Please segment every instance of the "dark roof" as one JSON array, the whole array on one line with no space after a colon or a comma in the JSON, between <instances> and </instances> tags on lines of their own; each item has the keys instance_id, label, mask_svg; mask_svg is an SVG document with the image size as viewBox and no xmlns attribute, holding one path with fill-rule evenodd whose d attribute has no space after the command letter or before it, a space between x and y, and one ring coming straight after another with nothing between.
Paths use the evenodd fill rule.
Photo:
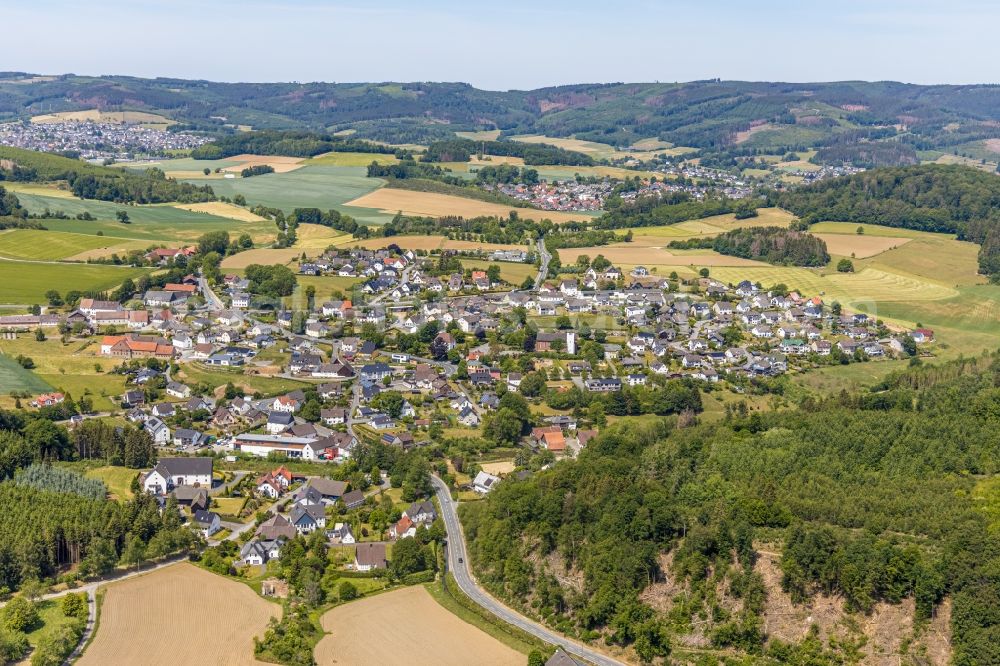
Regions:
<instances>
[{"instance_id":1,"label":"dark roof","mask_svg":"<svg viewBox=\"0 0 1000 666\"><path fill-rule=\"evenodd\" d=\"M309 480L309 486L315 489L324 497L331 497L335 499L343 497L348 484L343 481L339 481L322 477L318 477Z\"/></svg>"},{"instance_id":2,"label":"dark roof","mask_svg":"<svg viewBox=\"0 0 1000 666\"><path fill-rule=\"evenodd\" d=\"M385 544L379 543L362 543L356 545L356 562L361 565L373 566L377 568L386 568L386 549Z\"/></svg>"},{"instance_id":3,"label":"dark roof","mask_svg":"<svg viewBox=\"0 0 1000 666\"><path fill-rule=\"evenodd\" d=\"M565 652L562 648L558 648L554 654L545 662L545 666L582 666L582 662L578 661Z\"/></svg>"},{"instance_id":4,"label":"dark roof","mask_svg":"<svg viewBox=\"0 0 1000 666\"><path fill-rule=\"evenodd\" d=\"M350 507L355 504L359 504L364 501L364 494L359 490L353 490L343 495L342 500L348 507Z\"/></svg>"},{"instance_id":5,"label":"dark roof","mask_svg":"<svg viewBox=\"0 0 1000 666\"><path fill-rule=\"evenodd\" d=\"M189 475L193 474L202 475L211 475L213 468L213 459L205 457L197 457L193 458L161 458L158 462L157 467L161 467L167 471L170 475Z\"/></svg>"}]
</instances>

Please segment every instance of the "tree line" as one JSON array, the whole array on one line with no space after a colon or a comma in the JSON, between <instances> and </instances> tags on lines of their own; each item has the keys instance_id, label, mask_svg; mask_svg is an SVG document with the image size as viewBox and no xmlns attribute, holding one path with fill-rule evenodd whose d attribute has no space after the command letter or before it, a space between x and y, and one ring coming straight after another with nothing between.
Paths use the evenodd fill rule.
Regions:
<instances>
[{"instance_id":1,"label":"tree line","mask_svg":"<svg viewBox=\"0 0 1000 666\"><path fill-rule=\"evenodd\" d=\"M808 233L777 227L749 227L731 230L712 238L694 238L686 240L671 241L668 247L679 249L711 249L721 254L762 261L778 265L806 266L811 267L824 266L831 261L826 244L822 239Z\"/></svg>"}]
</instances>

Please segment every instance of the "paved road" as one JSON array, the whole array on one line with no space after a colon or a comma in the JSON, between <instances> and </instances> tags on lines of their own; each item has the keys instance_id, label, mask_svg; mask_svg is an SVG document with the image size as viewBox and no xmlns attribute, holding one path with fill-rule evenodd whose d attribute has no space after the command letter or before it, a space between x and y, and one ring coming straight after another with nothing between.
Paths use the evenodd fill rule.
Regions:
<instances>
[{"instance_id":1,"label":"paved road","mask_svg":"<svg viewBox=\"0 0 1000 666\"><path fill-rule=\"evenodd\" d=\"M540 238L537 242L537 246L541 261L538 274L535 281L534 290L536 291L540 289L548 274L548 267L551 259L551 255L546 248L544 242L544 238Z\"/></svg>"},{"instance_id":2,"label":"paved road","mask_svg":"<svg viewBox=\"0 0 1000 666\"><path fill-rule=\"evenodd\" d=\"M224 309L224 304L221 300L210 287L207 281L202 274L198 279L200 288L207 304L210 310L215 311L219 311Z\"/></svg>"},{"instance_id":3,"label":"paved road","mask_svg":"<svg viewBox=\"0 0 1000 666\"><path fill-rule=\"evenodd\" d=\"M618 661L602 653L554 632L502 604L482 589L472 576L469 567L464 537L455 506L447 486L439 478L431 476L436 488L448 537L448 565L462 591L483 608L508 623L525 631L549 644L560 646L569 653L586 660L597 666L621 666L623 662Z\"/></svg>"}]
</instances>

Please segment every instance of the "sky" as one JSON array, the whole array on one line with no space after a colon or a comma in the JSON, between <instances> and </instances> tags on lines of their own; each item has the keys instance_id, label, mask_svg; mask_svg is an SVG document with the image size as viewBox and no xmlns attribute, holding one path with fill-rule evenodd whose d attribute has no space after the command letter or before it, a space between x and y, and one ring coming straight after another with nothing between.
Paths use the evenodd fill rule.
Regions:
<instances>
[{"instance_id":1,"label":"sky","mask_svg":"<svg viewBox=\"0 0 1000 666\"><path fill-rule=\"evenodd\" d=\"M2 14L5 26L0 70L50 74L119 74L233 81L462 81L490 90L525 89L572 83L635 81L683 81L712 78L764 81L894 80L915 83L1000 83L999 3L982 0L795 0L638 0L615 2L609 0L468 2L424 0L4 0Z\"/></svg>"}]
</instances>

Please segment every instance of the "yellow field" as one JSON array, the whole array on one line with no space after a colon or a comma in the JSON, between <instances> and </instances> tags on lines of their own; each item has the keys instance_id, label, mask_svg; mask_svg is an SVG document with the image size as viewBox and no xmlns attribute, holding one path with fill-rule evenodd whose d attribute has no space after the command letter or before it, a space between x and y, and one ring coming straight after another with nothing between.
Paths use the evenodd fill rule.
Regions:
<instances>
[{"instance_id":1,"label":"yellow field","mask_svg":"<svg viewBox=\"0 0 1000 666\"><path fill-rule=\"evenodd\" d=\"M300 224L296 229L296 242L294 247L317 250L321 250L331 245L347 245L354 240L353 236L322 225L310 224Z\"/></svg>"},{"instance_id":2,"label":"yellow field","mask_svg":"<svg viewBox=\"0 0 1000 666\"><path fill-rule=\"evenodd\" d=\"M302 255L302 248L258 248L241 252L225 258L220 265L223 270L243 269L252 264L270 265L275 264L287 264Z\"/></svg>"},{"instance_id":3,"label":"yellow field","mask_svg":"<svg viewBox=\"0 0 1000 666\"><path fill-rule=\"evenodd\" d=\"M235 173L239 174L243 169L254 166L270 165L274 169L276 173L286 173L304 166L305 159L295 157L279 156L270 156L246 154L236 155L225 159L237 162L240 164L221 168L223 172Z\"/></svg>"},{"instance_id":4,"label":"yellow field","mask_svg":"<svg viewBox=\"0 0 1000 666\"><path fill-rule=\"evenodd\" d=\"M955 240L942 236L937 238L920 238L912 240L907 244L874 257L868 265L872 267L917 276L922 279L948 287L981 284L987 279L977 273L979 246L971 242Z\"/></svg>"},{"instance_id":5,"label":"yellow field","mask_svg":"<svg viewBox=\"0 0 1000 666\"><path fill-rule=\"evenodd\" d=\"M526 657L472 625L464 622L437 603L422 586L412 586L336 607L324 614L321 621L323 628L329 633L316 646L314 656L319 666L366 666L371 663L389 666L464 666L471 663L499 666L522 666Z\"/></svg>"},{"instance_id":6,"label":"yellow field","mask_svg":"<svg viewBox=\"0 0 1000 666\"><path fill-rule=\"evenodd\" d=\"M484 131L466 132L455 132L455 134L461 138L464 138L479 141L494 141L498 139L500 135L500 130L482 130Z\"/></svg>"},{"instance_id":7,"label":"yellow field","mask_svg":"<svg viewBox=\"0 0 1000 666\"><path fill-rule=\"evenodd\" d=\"M393 154L349 152L332 152L319 155L307 161L306 165L338 166L353 167L366 167L374 161L383 164L395 164L399 161Z\"/></svg>"},{"instance_id":8,"label":"yellow field","mask_svg":"<svg viewBox=\"0 0 1000 666\"><path fill-rule=\"evenodd\" d=\"M174 204L174 207L194 212L200 212L245 222L256 222L265 221L262 217L257 215L246 209L226 202L217 201L215 202L209 202L193 204Z\"/></svg>"},{"instance_id":9,"label":"yellow field","mask_svg":"<svg viewBox=\"0 0 1000 666\"><path fill-rule=\"evenodd\" d=\"M421 250L451 249L458 250L481 250L489 252L504 249L528 249L522 245L482 243L470 241L448 239L442 236L410 235L408 236L396 236L363 240L356 243L358 246L370 249L379 249L394 244L404 249Z\"/></svg>"},{"instance_id":10,"label":"yellow field","mask_svg":"<svg viewBox=\"0 0 1000 666\"><path fill-rule=\"evenodd\" d=\"M76 199L75 195L69 190L62 188L57 185L51 185L32 183L25 183L5 181L2 186L10 192L35 195L50 197L70 199Z\"/></svg>"},{"instance_id":11,"label":"yellow field","mask_svg":"<svg viewBox=\"0 0 1000 666\"><path fill-rule=\"evenodd\" d=\"M870 304L883 301L923 301L945 299L959 295L957 290L930 282L917 276L909 277L892 272L867 267L854 274L831 272L824 273L806 268L766 266L762 267L719 267L711 269L711 276L725 282L734 284L745 279L768 286L783 283L807 296L820 295L826 302L838 301L847 306Z\"/></svg>"},{"instance_id":12,"label":"yellow field","mask_svg":"<svg viewBox=\"0 0 1000 666\"><path fill-rule=\"evenodd\" d=\"M808 231L815 233L855 234L859 227L863 228L865 236L883 236L903 238L955 238L954 234L937 233L906 229L879 225L824 221L811 225Z\"/></svg>"},{"instance_id":13,"label":"yellow field","mask_svg":"<svg viewBox=\"0 0 1000 666\"><path fill-rule=\"evenodd\" d=\"M408 215L415 215L439 217L446 216L462 216L468 218L480 216L506 217L511 210L515 210L521 218L538 220L547 219L557 223L589 219L587 215L554 211L544 211L527 208L514 209L509 206L449 195L389 188L382 188L347 203L346 205L374 209L390 215L400 211Z\"/></svg>"},{"instance_id":14,"label":"yellow field","mask_svg":"<svg viewBox=\"0 0 1000 666\"><path fill-rule=\"evenodd\" d=\"M834 255L851 256L859 258L868 258L902 246L913 239L899 237L838 234L825 234L819 233L814 235L824 241L830 254Z\"/></svg>"},{"instance_id":15,"label":"yellow field","mask_svg":"<svg viewBox=\"0 0 1000 666\"><path fill-rule=\"evenodd\" d=\"M733 213L692 220L671 225L631 228L634 244L658 245L667 243L671 240L686 237L715 235L738 228L746 228L768 226L788 227L796 218L789 212L776 208L760 208L756 217L738 220Z\"/></svg>"},{"instance_id":16,"label":"yellow field","mask_svg":"<svg viewBox=\"0 0 1000 666\"><path fill-rule=\"evenodd\" d=\"M513 140L528 143L542 143L590 155L596 159L618 159L632 157L639 159L647 159L658 154L679 155L696 149L690 148L673 146L655 139L649 139L639 142L629 150L618 150L610 145L571 138L559 138L542 135L526 135L509 137Z\"/></svg>"},{"instance_id":17,"label":"yellow field","mask_svg":"<svg viewBox=\"0 0 1000 666\"><path fill-rule=\"evenodd\" d=\"M253 637L263 634L270 619L282 613L280 607L261 598L247 586L221 577L186 563L181 563L121 582L108 585L101 611L100 623L94 640L77 663L83 666L103 666L109 664L226 664L230 665L261 664L253 656Z\"/></svg>"},{"instance_id":18,"label":"yellow field","mask_svg":"<svg viewBox=\"0 0 1000 666\"><path fill-rule=\"evenodd\" d=\"M31 118L31 122L38 124L47 124L71 121L90 121L108 123L117 123L122 124L126 123L160 125L169 125L175 122L167 117L157 114L133 111L101 111L97 109L62 112L38 115Z\"/></svg>"},{"instance_id":19,"label":"yellow field","mask_svg":"<svg viewBox=\"0 0 1000 666\"><path fill-rule=\"evenodd\" d=\"M723 255L707 250L694 250L688 251L668 250L662 247L636 246L631 243L621 243L613 245L562 249L558 250L560 259L564 265L573 264L579 255L586 255L592 259L599 253L613 263L622 267L641 265L648 267L661 266L768 266L764 262Z\"/></svg>"},{"instance_id":20,"label":"yellow field","mask_svg":"<svg viewBox=\"0 0 1000 666\"><path fill-rule=\"evenodd\" d=\"M514 471L515 466L513 461L497 461L499 462L481 463L480 466L483 470L490 474L496 475L507 474Z\"/></svg>"}]
</instances>

